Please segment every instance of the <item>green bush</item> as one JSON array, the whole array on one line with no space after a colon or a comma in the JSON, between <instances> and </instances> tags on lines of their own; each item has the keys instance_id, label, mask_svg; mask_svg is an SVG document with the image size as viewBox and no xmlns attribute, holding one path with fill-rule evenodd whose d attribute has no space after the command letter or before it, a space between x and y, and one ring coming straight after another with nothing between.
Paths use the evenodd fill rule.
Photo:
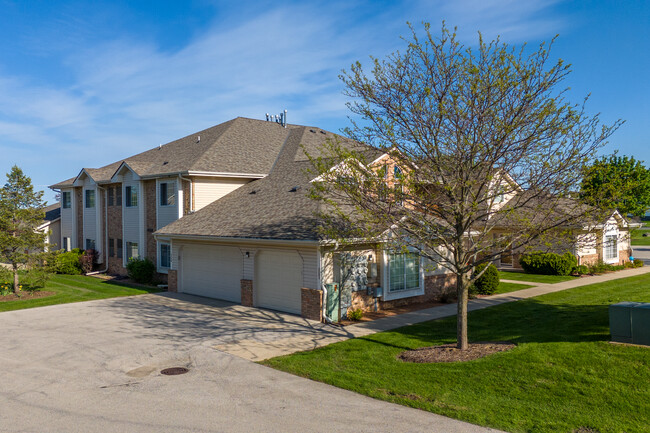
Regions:
<instances>
[{"instance_id":1,"label":"green bush","mask_svg":"<svg viewBox=\"0 0 650 433\"><path fill-rule=\"evenodd\" d=\"M635 268L644 266L644 262L642 260L636 259L633 262L633 264Z\"/></svg>"},{"instance_id":2,"label":"green bush","mask_svg":"<svg viewBox=\"0 0 650 433\"><path fill-rule=\"evenodd\" d=\"M154 277L155 267L154 263L148 258L131 258L128 262L126 267L128 276L134 281L138 283L144 284L148 284L152 282Z\"/></svg>"},{"instance_id":3,"label":"green bush","mask_svg":"<svg viewBox=\"0 0 650 433\"><path fill-rule=\"evenodd\" d=\"M50 279L51 275L45 267L36 267L29 270L26 275L24 279L24 289L29 291L33 291L40 288L44 288L46 283Z\"/></svg>"},{"instance_id":4,"label":"green bush","mask_svg":"<svg viewBox=\"0 0 650 433\"><path fill-rule=\"evenodd\" d=\"M554 253L535 252L535 253L521 255L519 262L525 272L534 274L553 275L558 275L563 276L570 275L577 265L577 260L573 254L567 252L562 255Z\"/></svg>"},{"instance_id":5,"label":"green bush","mask_svg":"<svg viewBox=\"0 0 650 433\"><path fill-rule=\"evenodd\" d=\"M483 263L475 267L474 273L479 273L487 267L484 273L475 281L471 290L474 293L485 295L490 295L495 293L499 285L500 281L497 268L492 264Z\"/></svg>"},{"instance_id":6,"label":"green bush","mask_svg":"<svg viewBox=\"0 0 650 433\"><path fill-rule=\"evenodd\" d=\"M356 321L360 320L363 316L363 310L360 308L356 309L352 309L350 308L347 312L347 317L349 320Z\"/></svg>"},{"instance_id":7,"label":"green bush","mask_svg":"<svg viewBox=\"0 0 650 433\"><path fill-rule=\"evenodd\" d=\"M575 272L578 275L585 275L589 273L589 267L585 265L580 265L576 267Z\"/></svg>"},{"instance_id":8,"label":"green bush","mask_svg":"<svg viewBox=\"0 0 650 433\"><path fill-rule=\"evenodd\" d=\"M73 249L72 251L59 254L56 258L56 273L61 274L74 275L78 275L82 274L82 269L80 261L80 258L83 253L80 249Z\"/></svg>"}]
</instances>

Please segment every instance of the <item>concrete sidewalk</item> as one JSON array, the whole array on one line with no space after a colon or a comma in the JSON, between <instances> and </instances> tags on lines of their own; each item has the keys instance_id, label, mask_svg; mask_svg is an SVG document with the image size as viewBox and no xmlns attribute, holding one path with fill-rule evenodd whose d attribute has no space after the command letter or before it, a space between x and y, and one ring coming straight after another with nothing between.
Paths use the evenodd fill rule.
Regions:
<instances>
[{"instance_id":1,"label":"concrete sidewalk","mask_svg":"<svg viewBox=\"0 0 650 433\"><path fill-rule=\"evenodd\" d=\"M454 303L411 312L343 327L329 326L328 333L320 338L316 338L312 335L299 335L284 339L279 339L269 342L263 342L256 340L242 340L216 346L217 349L254 361L258 361L274 357L312 349L348 339L365 336L375 333L432 320L455 316L457 311L457 304ZM586 277L564 282L552 284L538 284L527 289L470 300L468 304L468 311L474 311L498 305L587 285L610 281L650 273L650 265L640 268L630 269L602 275ZM516 281L522 284L536 284L531 282Z\"/></svg>"}]
</instances>

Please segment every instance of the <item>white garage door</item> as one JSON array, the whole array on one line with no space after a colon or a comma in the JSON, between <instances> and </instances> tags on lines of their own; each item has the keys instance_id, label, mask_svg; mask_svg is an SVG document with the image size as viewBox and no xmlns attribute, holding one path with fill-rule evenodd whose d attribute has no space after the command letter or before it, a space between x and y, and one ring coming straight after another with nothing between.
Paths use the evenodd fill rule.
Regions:
<instances>
[{"instance_id":1,"label":"white garage door","mask_svg":"<svg viewBox=\"0 0 650 433\"><path fill-rule=\"evenodd\" d=\"M303 266L302 259L298 253L294 251L261 250L256 255L254 289L257 306L272 309L299 314L301 313L301 304L302 270Z\"/></svg>"},{"instance_id":2,"label":"white garage door","mask_svg":"<svg viewBox=\"0 0 650 433\"><path fill-rule=\"evenodd\" d=\"M185 293L226 300L234 302L241 302L241 289L240 282L243 271L243 259L240 250L234 247L195 245L185 245L181 251L182 262L181 283L180 290Z\"/></svg>"}]
</instances>

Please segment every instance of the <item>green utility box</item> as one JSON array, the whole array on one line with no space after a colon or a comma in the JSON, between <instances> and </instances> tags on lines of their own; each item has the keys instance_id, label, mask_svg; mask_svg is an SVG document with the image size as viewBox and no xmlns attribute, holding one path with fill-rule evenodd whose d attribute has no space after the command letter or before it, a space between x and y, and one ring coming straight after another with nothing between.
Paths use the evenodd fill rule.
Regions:
<instances>
[{"instance_id":1,"label":"green utility box","mask_svg":"<svg viewBox=\"0 0 650 433\"><path fill-rule=\"evenodd\" d=\"M326 285L327 293L326 314L327 318L334 322L340 322L340 292L338 283L331 283Z\"/></svg>"},{"instance_id":2,"label":"green utility box","mask_svg":"<svg viewBox=\"0 0 650 433\"><path fill-rule=\"evenodd\" d=\"M632 344L645 345L650 346L650 303L643 303L632 308L631 311L632 333Z\"/></svg>"},{"instance_id":3,"label":"green utility box","mask_svg":"<svg viewBox=\"0 0 650 433\"><path fill-rule=\"evenodd\" d=\"M614 304L609 306L609 316L610 330L612 341L624 343L632 343L632 309L641 304L637 302L620 302L622 303Z\"/></svg>"}]
</instances>

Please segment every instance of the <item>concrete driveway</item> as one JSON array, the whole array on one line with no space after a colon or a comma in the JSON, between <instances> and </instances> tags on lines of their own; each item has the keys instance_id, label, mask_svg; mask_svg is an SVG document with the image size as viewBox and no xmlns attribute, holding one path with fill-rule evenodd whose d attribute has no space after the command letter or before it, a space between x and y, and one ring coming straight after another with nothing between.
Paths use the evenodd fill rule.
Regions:
<instances>
[{"instance_id":1,"label":"concrete driveway","mask_svg":"<svg viewBox=\"0 0 650 433\"><path fill-rule=\"evenodd\" d=\"M268 341L312 333L315 338L329 338L330 328L292 316L209 301L199 304L191 302L192 297L145 295L0 313L0 432L267 432L342 431L474 432L493 431L421 411L372 399L343 390L277 371L215 349L219 345L236 345L237 341ZM189 373L177 376L162 376L159 370L175 366L189 367Z\"/></svg>"}]
</instances>

